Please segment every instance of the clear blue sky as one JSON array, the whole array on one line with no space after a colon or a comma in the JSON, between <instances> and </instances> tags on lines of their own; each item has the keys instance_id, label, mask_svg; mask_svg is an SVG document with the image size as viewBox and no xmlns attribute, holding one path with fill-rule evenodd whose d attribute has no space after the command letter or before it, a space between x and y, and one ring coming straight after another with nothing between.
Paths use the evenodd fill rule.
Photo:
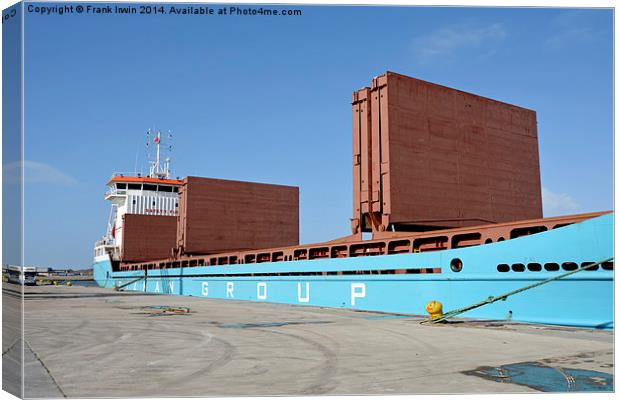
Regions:
<instances>
[{"instance_id":1,"label":"clear blue sky","mask_svg":"<svg viewBox=\"0 0 620 400\"><path fill-rule=\"evenodd\" d=\"M111 172L133 171L137 148L143 161L144 132L150 127L174 130L174 169L177 176L195 175L301 186L301 242L322 241L348 234L351 211L351 92L369 84L372 77L390 70L537 110L546 216L612 209L612 161L612 12L608 10L366 7L289 7L303 10L303 16L289 17L110 15L26 15L25 77L26 171L25 228L26 264L86 268L91 262L93 243L104 233L110 205L102 198Z\"/></svg>"}]
</instances>

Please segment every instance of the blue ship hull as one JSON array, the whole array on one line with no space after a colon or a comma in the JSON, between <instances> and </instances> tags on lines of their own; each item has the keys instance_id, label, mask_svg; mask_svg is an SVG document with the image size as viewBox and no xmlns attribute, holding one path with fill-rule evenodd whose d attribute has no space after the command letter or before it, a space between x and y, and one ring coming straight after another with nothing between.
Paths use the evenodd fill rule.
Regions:
<instances>
[{"instance_id":1,"label":"blue ship hull","mask_svg":"<svg viewBox=\"0 0 620 400\"><path fill-rule=\"evenodd\" d=\"M613 213L538 234L485 245L431 252L331 259L310 260L149 270L145 280L145 271L112 271L110 261L94 263L94 278L100 286L110 288L127 284L124 290L214 298L328 307L339 307L363 310L424 315L426 302L437 300L443 303L444 311L461 308L563 273L562 264L596 262L613 257ZM463 317L496 320L512 319L516 321L607 329L613 328L613 269L598 267L595 271L586 270L465 313ZM519 264L526 266L534 264L558 263L560 270L520 271ZM462 271L454 272L449 266L454 258L462 260ZM515 264L516 268L503 272L499 271ZM404 269L407 273L392 273Z\"/></svg>"}]
</instances>

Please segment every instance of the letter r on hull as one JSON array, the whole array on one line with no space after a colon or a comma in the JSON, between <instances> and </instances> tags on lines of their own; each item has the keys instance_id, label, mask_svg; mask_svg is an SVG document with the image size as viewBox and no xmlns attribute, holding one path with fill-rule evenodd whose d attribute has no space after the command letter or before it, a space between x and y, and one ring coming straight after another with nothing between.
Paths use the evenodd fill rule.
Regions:
<instances>
[{"instance_id":1,"label":"letter r on hull","mask_svg":"<svg viewBox=\"0 0 620 400\"><path fill-rule=\"evenodd\" d=\"M226 297L229 298L233 298L234 296L233 291L234 293L234 283L232 282L227 282L226 289Z\"/></svg>"},{"instance_id":2,"label":"letter r on hull","mask_svg":"<svg viewBox=\"0 0 620 400\"><path fill-rule=\"evenodd\" d=\"M356 305L356 299L365 298L366 292L366 285L363 283L352 283L351 286L351 305Z\"/></svg>"}]
</instances>

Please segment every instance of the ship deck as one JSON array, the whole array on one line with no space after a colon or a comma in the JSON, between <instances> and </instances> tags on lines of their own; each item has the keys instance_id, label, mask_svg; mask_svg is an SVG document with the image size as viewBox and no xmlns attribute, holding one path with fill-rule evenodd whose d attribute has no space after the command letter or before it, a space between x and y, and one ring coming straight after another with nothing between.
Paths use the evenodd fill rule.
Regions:
<instances>
[{"instance_id":1,"label":"ship deck","mask_svg":"<svg viewBox=\"0 0 620 400\"><path fill-rule=\"evenodd\" d=\"M24 310L26 397L117 397L252 395L485 393L566 391L577 388L608 391L613 386L613 332L493 321L455 320L452 324L426 325L421 317L349 310L113 291L96 287L39 286L26 288ZM11 342L7 336L18 331L17 320L4 324L3 361L7 367L19 354L19 343ZM20 307L19 286L3 283L4 311L17 313ZM146 306L189 306L190 314L163 314ZM16 384L14 376L5 376L4 387Z\"/></svg>"}]
</instances>

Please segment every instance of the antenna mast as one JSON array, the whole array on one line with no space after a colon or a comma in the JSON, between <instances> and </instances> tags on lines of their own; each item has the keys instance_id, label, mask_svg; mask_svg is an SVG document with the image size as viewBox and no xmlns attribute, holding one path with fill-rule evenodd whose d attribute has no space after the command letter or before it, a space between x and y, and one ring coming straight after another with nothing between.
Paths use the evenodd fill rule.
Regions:
<instances>
[{"instance_id":1,"label":"antenna mast","mask_svg":"<svg viewBox=\"0 0 620 400\"><path fill-rule=\"evenodd\" d=\"M162 139L161 131L157 130L153 139L153 143L155 144L156 148L156 155L155 160L149 161L150 165L149 172L149 177L158 178L162 178L167 179L170 175L170 157L166 157L162 164L162 151L161 147L163 138ZM147 149L150 141L150 136L151 130L149 129L147 133ZM172 136L170 131L168 131L167 140L171 140ZM172 146L168 145L169 152L172 148Z\"/></svg>"}]
</instances>

